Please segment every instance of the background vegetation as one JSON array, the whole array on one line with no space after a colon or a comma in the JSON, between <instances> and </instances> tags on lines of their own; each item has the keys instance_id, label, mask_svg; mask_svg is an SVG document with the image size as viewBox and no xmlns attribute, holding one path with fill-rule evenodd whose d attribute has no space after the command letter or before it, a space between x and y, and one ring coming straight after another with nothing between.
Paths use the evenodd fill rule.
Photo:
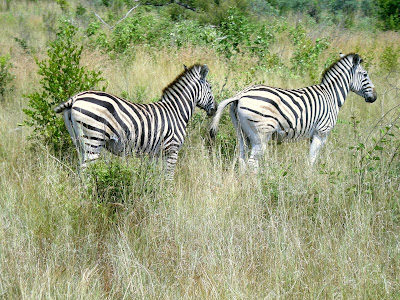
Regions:
<instances>
[{"instance_id":1,"label":"background vegetation","mask_svg":"<svg viewBox=\"0 0 400 300\"><path fill-rule=\"evenodd\" d=\"M400 46L398 1L228 0L187 1L71 0L0 0L0 299L73 298L95 299L134 298L355 298L394 299L400 296L400 246L399 80ZM208 119L202 111L196 112L189 126L188 137L180 154L174 183L164 182L160 165L145 158L116 158L106 153L100 162L90 167L84 178L78 174L76 154L65 134L61 119L50 110L77 91L92 88L102 89L136 102L147 103L159 99L161 92L183 69L182 64L206 63L210 68L210 80L218 103L250 84L264 83L285 88L295 88L318 83L323 70L337 58L339 53L359 52L378 91L378 101L370 105L356 95L350 95L339 115L339 120L315 168L310 170L307 161L308 141L270 146L260 174L238 173L235 136L228 115L224 115L215 144L208 140Z\"/></svg>"}]
</instances>

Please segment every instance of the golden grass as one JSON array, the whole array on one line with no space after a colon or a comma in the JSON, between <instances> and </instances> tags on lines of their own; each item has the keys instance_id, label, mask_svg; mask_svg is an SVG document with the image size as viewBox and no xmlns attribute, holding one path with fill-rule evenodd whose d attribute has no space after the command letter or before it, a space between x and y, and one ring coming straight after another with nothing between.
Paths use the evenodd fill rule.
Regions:
<instances>
[{"instance_id":1,"label":"golden grass","mask_svg":"<svg viewBox=\"0 0 400 300\"><path fill-rule=\"evenodd\" d=\"M27 104L22 95L34 91L38 84L37 68L31 56L19 50L10 36L3 36L1 40L10 44L16 79L14 95L0 105L0 298L11 299L129 299L136 298L157 299L244 299L300 299L308 298L394 299L400 295L400 264L399 247L400 217L398 159L389 165L386 156L396 149L385 148L380 167L375 171L355 172L355 168L376 166L370 160L361 165L359 151L348 148L361 142L370 148L373 142L368 132L379 137L377 124L381 114L398 104L399 97L396 90L391 89L385 77L380 75L378 63L371 70L371 76L378 90L378 103L366 104L359 96L351 95L338 116L345 121L338 124L330 136L316 167L310 170L307 161L308 143L304 142L270 146L259 175L236 171L234 157L226 157L218 145L210 153L205 135L208 121L203 112L200 123L190 124L188 137L179 157L175 181L170 184L156 178L157 171L147 178L151 189L138 193L141 187L135 185L128 193L122 206L101 203L74 174L75 167L52 157L45 148L32 151L28 139L29 129L16 127L25 118L21 110ZM210 79L217 97L228 73L226 90L234 94L236 86L244 87L246 60L235 70L229 70L224 60L210 50L192 47L170 52L166 49L150 53L145 49L137 49L135 57L112 60L97 51L85 51L83 62L90 69L101 70L109 82L108 91L120 95L125 90L133 101L139 89L144 90L146 102L159 97L162 91L182 70L182 64L207 63L210 68ZM347 32L335 38L335 47L349 53L357 46L368 55L373 43L384 44L400 39L396 33L379 34L372 39L369 35L353 40ZM303 79L293 79L289 82L278 76L256 72L253 79L277 86L298 87L304 84ZM124 162L133 169L137 168L138 160L131 158ZM378 60L382 51L376 46L372 55ZM399 86L398 78L391 77L394 86ZM1 54L7 53L9 47L1 46ZM352 117L359 122L354 127ZM30 11L37 10L32 6L27 6Z\"/></svg>"}]
</instances>

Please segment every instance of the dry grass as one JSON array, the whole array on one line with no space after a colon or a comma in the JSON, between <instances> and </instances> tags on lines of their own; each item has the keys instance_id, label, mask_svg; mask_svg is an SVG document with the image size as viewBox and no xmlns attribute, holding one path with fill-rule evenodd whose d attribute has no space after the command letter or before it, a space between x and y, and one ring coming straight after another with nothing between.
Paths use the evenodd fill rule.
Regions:
<instances>
[{"instance_id":1,"label":"dry grass","mask_svg":"<svg viewBox=\"0 0 400 300\"><path fill-rule=\"evenodd\" d=\"M339 116L343 120L332 133L315 169L310 169L306 161L308 146L306 142L270 146L260 175L236 172L234 157L226 157L221 146L214 147L211 154L204 136L208 121L205 116L199 124L191 124L189 134L179 158L175 180L171 185L156 179L157 171L149 175L149 189L138 193L136 184L128 193L123 206L100 203L96 195L89 192L68 166L51 156L46 149L30 150L29 129L16 127L24 118L21 110L26 104L23 94L30 93L38 83L35 64L31 56L20 50L9 35L2 35L0 54L7 53L9 42L17 81L14 95L0 105L0 299L130 299L135 298L156 299L199 298L224 299L297 299L301 298L394 299L400 296L400 207L398 159L388 165L388 155L396 151L387 146L376 171L354 172L355 168L375 166L370 160L361 165L359 151L348 148L362 142L368 147L374 144L368 132L379 137L379 119L382 114L399 103L398 91L391 89L385 77L380 75L378 63L371 68L371 76L378 90L379 100L374 104L367 104L354 94L348 99ZM235 92L235 86L245 83L246 62L234 71L228 70L223 60L208 49L189 48L171 53L162 50L151 53L139 48L134 58L111 60L102 53L85 52L83 63L91 69L101 70L109 82L108 91L120 95L125 90L132 101L140 96L146 101L159 97L163 88L181 72L182 64L207 63L217 96L229 71L227 91ZM373 43L398 40L399 34L389 33L377 35L378 42L368 35L355 41L345 36L337 36L335 47L347 52L358 46L367 53ZM263 81L276 86L291 85L296 88L304 83L300 79L289 82L272 74L255 73L254 82ZM138 160L130 159L123 163L136 170ZM380 58L379 47L375 47L374 58ZM392 78L395 86L399 86L398 79ZM353 120L360 121L354 127Z\"/></svg>"}]
</instances>

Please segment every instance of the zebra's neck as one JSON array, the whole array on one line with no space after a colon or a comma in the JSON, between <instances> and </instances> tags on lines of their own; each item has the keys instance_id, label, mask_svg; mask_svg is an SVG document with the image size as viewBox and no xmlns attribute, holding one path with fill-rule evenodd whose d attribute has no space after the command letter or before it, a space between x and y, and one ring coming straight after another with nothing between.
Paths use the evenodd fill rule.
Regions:
<instances>
[{"instance_id":1,"label":"zebra's neck","mask_svg":"<svg viewBox=\"0 0 400 300\"><path fill-rule=\"evenodd\" d=\"M350 90L350 84L353 76L352 71L352 65L346 60L342 59L337 62L324 72L321 83L321 86L324 86L328 91L339 107L343 105L346 98Z\"/></svg>"},{"instance_id":2,"label":"zebra's neck","mask_svg":"<svg viewBox=\"0 0 400 300\"><path fill-rule=\"evenodd\" d=\"M196 105L195 100L196 99L195 90L193 87L182 81L177 81L174 85L170 86L166 89L164 91L160 101L167 103L174 108L177 114L183 122L188 123L194 111Z\"/></svg>"}]
</instances>

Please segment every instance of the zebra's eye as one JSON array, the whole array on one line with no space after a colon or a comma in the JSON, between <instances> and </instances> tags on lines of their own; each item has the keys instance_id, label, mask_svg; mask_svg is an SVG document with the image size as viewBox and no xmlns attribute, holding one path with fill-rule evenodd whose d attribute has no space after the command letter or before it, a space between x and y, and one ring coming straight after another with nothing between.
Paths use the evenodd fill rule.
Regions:
<instances>
[{"instance_id":1,"label":"zebra's eye","mask_svg":"<svg viewBox=\"0 0 400 300\"><path fill-rule=\"evenodd\" d=\"M368 74L367 73L363 73L363 77L366 78L367 78Z\"/></svg>"}]
</instances>

